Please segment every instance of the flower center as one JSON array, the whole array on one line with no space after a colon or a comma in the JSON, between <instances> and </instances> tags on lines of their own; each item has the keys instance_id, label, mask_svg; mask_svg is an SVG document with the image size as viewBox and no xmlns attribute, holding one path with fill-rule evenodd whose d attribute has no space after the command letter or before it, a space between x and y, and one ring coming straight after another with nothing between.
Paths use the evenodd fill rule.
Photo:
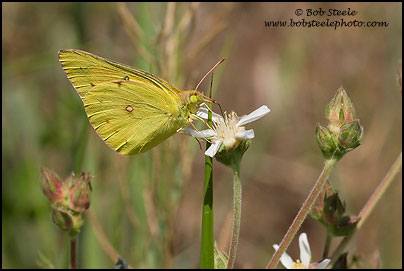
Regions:
<instances>
[{"instance_id":1,"label":"flower center","mask_svg":"<svg viewBox=\"0 0 404 271\"><path fill-rule=\"evenodd\" d=\"M215 140L221 139L223 140L223 144L225 148L233 148L236 143L237 143L236 136L237 131L243 127L237 127L238 118L236 114L233 112L230 114L225 114L223 119L219 119L218 122L213 124L213 130L215 131L216 135L214 139Z\"/></svg>"},{"instance_id":2,"label":"flower center","mask_svg":"<svg viewBox=\"0 0 404 271\"><path fill-rule=\"evenodd\" d=\"M307 269L304 264L299 261L301 260L296 260L292 265L292 269Z\"/></svg>"}]
</instances>

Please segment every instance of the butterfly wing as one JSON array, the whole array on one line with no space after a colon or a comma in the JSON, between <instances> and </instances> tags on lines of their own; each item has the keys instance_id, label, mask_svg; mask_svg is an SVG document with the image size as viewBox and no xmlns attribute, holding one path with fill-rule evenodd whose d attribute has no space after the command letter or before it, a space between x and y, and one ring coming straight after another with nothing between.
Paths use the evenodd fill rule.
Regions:
<instances>
[{"instance_id":1,"label":"butterfly wing","mask_svg":"<svg viewBox=\"0 0 404 271\"><path fill-rule=\"evenodd\" d=\"M175 133L178 129L183 127L188 123L188 119L183 117L181 110L181 99L177 96L167 95L165 91L153 84L137 81L118 80L99 84L91 88L91 91L87 92L83 100L87 115L93 127L99 135L108 145L121 154L126 155L141 153L147 151Z\"/></svg>"},{"instance_id":2,"label":"butterfly wing","mask_svg":"<svg viewBox=\"0 0 404 271\"><path fill-rule=\"evenodd\" d=\"M84 51L72 49L59 50L59 60L67 76L82 99L95 87L101 84L118 80L125 80L138 81L144 83L149 84L161 89L169 95L173 96L177 96L181 91L176 88L164 80L150 73L122 64L106 59Z\"/></svg>"}]
</instances>

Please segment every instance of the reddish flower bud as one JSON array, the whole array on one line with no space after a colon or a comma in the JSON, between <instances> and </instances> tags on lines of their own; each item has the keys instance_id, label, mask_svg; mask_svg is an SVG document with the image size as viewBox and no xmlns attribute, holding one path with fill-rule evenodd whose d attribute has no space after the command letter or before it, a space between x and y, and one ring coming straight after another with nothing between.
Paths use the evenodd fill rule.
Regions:
<instances>
[{"instance_id":1,"label":"reddish flower bud","mask_svg":"<svg viewBox=\"0 0 404 271\"><path fill-rule=\"evenodd\" d=\"M332 100L331 100L326 109L326 117L330 122L329 126L330 130L334 132L338 132L338 129L343 123L352 121L355 119L356 115L354 107L352 103L345 90L342 87L338 89L336 94Z\"/></svg>"},{"instance_id":2,"label":"reddish flower bud","mask_svg":"<svg viewBox=\"0 0 404 271\"><path fill-rule=\"evenodd\" d=\"M329 121L327 128L318 125L316 129L316 138L323 155L326 160L333 159L339 160L348 152L359 146L363 133L363 129L358 119L355 119L356 115L354 107L345 90L341 87L337 92L333 99L331 100L326 109L326 117Z\"/></svg>"},{"instance_id":3,"label":"reddish flower bud","mask_svg":"<svg viewBox=\"0 0 404 271\"><path fill-rule=\"evenodd\" d=\"M57 202L62 200L63 196L63 183L54 173L47 169L43 167L41 167L41 171L42 175L41 180L41 187L44 193L52 203Z\"/></svg>"},{"instance_id":4,"label":"reddish flower bud","mask_svg":"<svg viewBox=\"0 0 404 271\"><path fill-rule=\"evenodd\" d=\"M88 209L90 205L89 192L91 191L91 187L90 182L91 178L90 174L86 173L83 172L79 177L74 178L74 182L71 185L69 193L70 195L70 200L69 204L70 208L71 209L77 212L83 212L87 209ZM74 177L74 175L71 176Z\"/></svg>"},{"instance_id":5,"label":"reddish flower bud","mask_svg":"<svg viewBox=\"0 0 404 271\"><path fill-rule=\"evenodd\" d=\"M83 173L77 178L73 173L62 182L54 173L43 167L41 169L42 175L41 182L41 186L44 193L49 199L51 201L52 213L52 218L55 224L61 229L68 232L72 237L78 234L83 223L82 213L89 208L90 204L89 194L91 190L90 179L91 181L91 176L87 173Z\"/></svg>"}]
</instances>

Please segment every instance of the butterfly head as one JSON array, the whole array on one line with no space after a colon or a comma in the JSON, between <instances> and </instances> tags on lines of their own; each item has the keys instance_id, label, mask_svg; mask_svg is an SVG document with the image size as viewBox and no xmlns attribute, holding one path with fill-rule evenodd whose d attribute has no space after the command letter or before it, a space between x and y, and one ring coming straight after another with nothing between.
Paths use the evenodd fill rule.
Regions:
<instances>
[{"instance_id":1,"label":"butterfly head","mask_svg":"<svg viewBox=\"0 0 404 271\"><path fill-rule=\"evenodd\" d=\"M187 108L188 110L191 114L195 114L199 105L204 99L204 97L202 93L198 91L194 90L191 90L187 91L183 91L183 97L184 104Z\"/></svg>"}]
</instances>

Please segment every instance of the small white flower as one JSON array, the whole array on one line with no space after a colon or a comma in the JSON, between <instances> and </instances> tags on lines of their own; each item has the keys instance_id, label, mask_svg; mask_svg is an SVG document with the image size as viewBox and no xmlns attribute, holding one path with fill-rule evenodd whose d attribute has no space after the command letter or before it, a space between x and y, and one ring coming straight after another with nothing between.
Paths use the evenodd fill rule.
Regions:
<instances>
[{"instance_id":1,"label":"small white flower","mask_svg":"<svg viewBox=\"0 0 404 271\"><path fill-rule=\"evenodd\" d=\"M328 259L324 259L321 263L315 264L310 265L311 257L311 252L309 244L306 233L302 233L299 237L300 259L301 260L297 259L294 263L291 257L286 253L283 253L280 259L281 263L283 264L285 268L290 269L325 269L330 262L332 260ZM279 249L279 246L277 244L273 245L273 246L276 251Z\"/></svg>"},{"instance_id":2,"label":"small white flower","mask_svg":"<svg viewBox=\"0 0 404 271\"><path fill-rule=\"evenodd\" d=\"M213 158L222 145L226 149L231 149L237 146L238 143L242 140L246 140L254 138L254 131L251 129L246 131L243 125L257 120L271 111L265 104L251 113L240 118L233 112L224 116L224 118L216 113L212 113L212 123L213 121L212 129L208 129L199 131L189 128L185 130L185 132L197 138L203 138L210 141L212 144L204 154ZM208 109L204 108L199 108L196 115L207 120L208 116Z\"/></svg>"}]
</instances>

